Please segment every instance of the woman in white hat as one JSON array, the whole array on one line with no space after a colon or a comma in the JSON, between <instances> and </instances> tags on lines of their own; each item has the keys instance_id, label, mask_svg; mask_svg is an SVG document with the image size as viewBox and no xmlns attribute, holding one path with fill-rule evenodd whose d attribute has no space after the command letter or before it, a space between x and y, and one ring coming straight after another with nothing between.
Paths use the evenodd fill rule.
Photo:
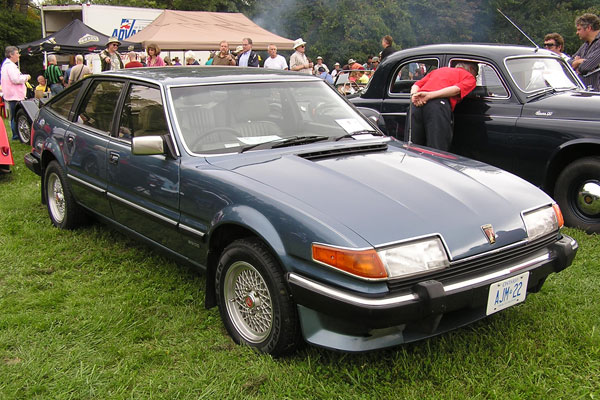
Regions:
<instances>
[{"instance_id":1,"label":"woman in white hat","mask_svg":"<svg viewBox=\"0 0 600 400\"><path fill-rule=\"evenodd\" d=\"M313 70L313 63L309 61L305 54L305 48L306 42L301 39L303 38L299 38L294 41L294 45L295 53L292 54L290 58L290 63L289 63L291 71L297 71L309 74L312 74Z\"/></svg>"},{"instance_id":2,"label":"woman in white hat","mask_svg":"<svg viewBox=\"0 0 600 400\"><path fill-rule=\"evenodd\" d=\"M106 45L106 49L100 53L101 65L101 70L103 71L116 70L124 68L124 65L120 55L117 50L121 43L116 37L110 37Z\"/></svg>"}]
</instances>

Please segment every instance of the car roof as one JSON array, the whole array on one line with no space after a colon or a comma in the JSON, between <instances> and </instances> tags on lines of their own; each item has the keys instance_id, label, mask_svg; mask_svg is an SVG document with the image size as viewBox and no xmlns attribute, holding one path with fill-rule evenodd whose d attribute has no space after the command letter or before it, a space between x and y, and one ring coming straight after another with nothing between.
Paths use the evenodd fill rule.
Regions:
<instances>
[{"instance_id":1,"label":"car roof","mask_svg":"<svg viewBox=\"0 0 600 400\"><path fill-rule=\"evenodd\" d=\"M513 56L541 55L546 56L559 56L548 50L541 48L522 46L499 44L477 44L470 43L466 44L437 44L420 46L398 51L387 57L384 61L393 60L413 55L426 54L446 54L469 55L485 57L495 59Z\"/></svg>"},{"instance_id":2,"label":"car roof","mask_svg":"<svg viewBox=\"0 0 600 400\"><path fill-rule=\"evenodd\" d=\"M323 81L320 78L310 75L295 72L279 70L259 68L240 67L186 66L171 66L169 67L121 69L117 71L104 72L100 75L118 77L139 79L152 82L166 86L187 85L191 84L214 83L229 83L252 82L277 81Z\"/></svg>"}]
</instances>

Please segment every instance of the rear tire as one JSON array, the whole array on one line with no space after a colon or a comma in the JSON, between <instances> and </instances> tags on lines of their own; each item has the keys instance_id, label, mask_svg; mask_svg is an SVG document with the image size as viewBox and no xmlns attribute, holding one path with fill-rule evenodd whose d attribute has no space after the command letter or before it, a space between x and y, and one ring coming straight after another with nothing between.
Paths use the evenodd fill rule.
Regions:
<instances>
[{"instance_id":1,"label":"rear tire","mask_svg":"<svg viewBox=\"0 0 600 400\"><path fill-rule=\"evenodd\" d=\"M221 317L228 332L236 343L248 345L273 356L279 356L293 351L301 341L296 307L285 282L281 268L263 243L256 239L241 239L230 244L223 252L216 270L215 283Z\"/></svg>"},{"instance_id":2,"label":"rear tire","mask_svg":"<svg viewBox=\"0 0 600 400\"><path fill-rule=\"evenodd\" d=\"M50 219L55 226L62 229L72 229L82 224L85 220L85 215L82 209L75 201L68 183L66 175L60 166L57 161L51 161L45 170L44 179L44 188L46 196L46 201Z\"/></svg>"},{"instance_id":3,"label":"rear tire","mask_svg":"<svg viewBox=\"0 0 600 400\"><path fill-rule=\"evenodd\" d=\"M16 118L17 130L20 141L23 143L29 144L31 139L31 121L26 113L23 109L19 109L16 114Z\"/></svg>"},{"instance_id":4,"label":"rear tire","mask_svg":"<svg viewBox=\"0 0 600 400\"><path fill-rule=\"evenodd\" d=\"M575 161L568 165L564 169L560 174L556 182L554 196L561 209L566 225L579 228L591 233L600 233L600 157L587 157Z\"/></svg>"}]
</instances>

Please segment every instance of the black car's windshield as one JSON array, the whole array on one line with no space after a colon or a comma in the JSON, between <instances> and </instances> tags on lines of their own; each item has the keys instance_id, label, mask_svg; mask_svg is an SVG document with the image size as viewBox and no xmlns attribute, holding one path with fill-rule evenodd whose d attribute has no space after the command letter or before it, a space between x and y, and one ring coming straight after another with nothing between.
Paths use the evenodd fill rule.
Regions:
<instances>
[{"instance_id":1,"label":"black car's windshield","mask_svg":"<svg viewBox=\"0 0 600 400\"><path fill-rule=\"evenodd\" d=\"M172 87L171 91L177 124L186 147L191 153L202 154L235 152L296 145L323 140L332 140L355 132L372 131L372 126L325 83L320 81L301 81L296 82L265 82L217 85L206 85L183 87Z\"/></svg>"},{"instance_id":2,"label":"black car's windshield","mask_svg":"<svg viewBox=\"0 0 600 400\"><path fill-rule=\"evenodd\" d=\"M506 65L511 76L516 85L525 93L532 93L540 91L546 91L548 87L557 90L578 89L579 85L576 77L571 73L570 68L563 60L556 58L528 57L526 58L516 58L507 60Z\"/></svg>"}]
</instances>

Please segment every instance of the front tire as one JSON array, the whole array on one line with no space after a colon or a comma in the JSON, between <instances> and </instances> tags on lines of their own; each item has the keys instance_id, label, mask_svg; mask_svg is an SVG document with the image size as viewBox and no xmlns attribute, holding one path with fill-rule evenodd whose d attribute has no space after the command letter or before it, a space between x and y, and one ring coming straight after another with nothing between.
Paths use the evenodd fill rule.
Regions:
<instances>
[{"instance_id":1,"label":"front tire","mask_svg":"<svg viewBox=\"0 0 600 400\"><path fill-rule=\"evenodd\" d=\"M31 121L26 113L23 109L19 109L15 116L16 118L17 130L20 141L23 143L29 144L31 139Z\"/></svg>"},{"instance_id":2,"label":"front tire","mask_svg":"<svg viewBox=\"0 0 600 400\"><path fill-rule=\"evenodd\" d=\"M556 182L554 196L560 207L564 217L566 225L579 228L591 233L600 233L600 157L587 157L575 161L568 165L560 174Z\"/></svg>"},{"instance_id":3,"label":"front tire","mask_svg":"<svg viewBox=\"0 0 600 400\"><path fill-rule=\"evenodd\" d=\"M69 186L66 175L60 166L57 161L51 161L45 170L44 179L44 188L46 196L46 201L50 219L55 226L62 229L72 229L82 224L85 219L85 215L80 207L75 201Z\"/></svg>"},{"instance_id":4,"label":"front tire","mask_svg":"<svg viewBox=\"0 0 600 400\"><path fill-rule=\"evenodd\" d=\"M282 271L274 258L263 243L256 239L241 239L230 244L223 252L216 270L215 281L220 314L227 331L236 343L248 345L276 357L293 351L300 342L298 318L295 304L285 283Z\"/></svg>"}]
</instances>

